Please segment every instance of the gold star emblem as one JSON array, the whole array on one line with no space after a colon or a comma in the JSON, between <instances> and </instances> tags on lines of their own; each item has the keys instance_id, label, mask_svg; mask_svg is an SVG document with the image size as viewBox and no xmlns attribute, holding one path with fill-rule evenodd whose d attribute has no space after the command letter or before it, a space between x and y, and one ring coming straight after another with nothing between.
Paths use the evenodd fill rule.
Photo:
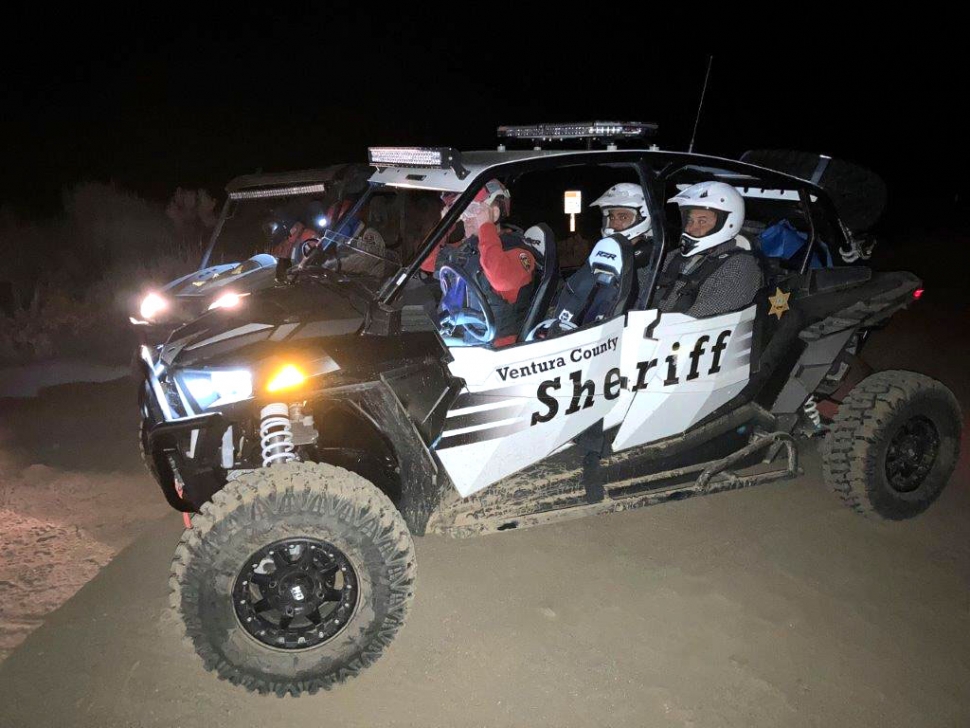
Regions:
<instances>
[{"instance_id":1,"label":"gold star emblem","mask_svg":"<svg viewBox=\"0 0 970 728\"><path fill-rule=\"evenodd\" d=\"M781 289L776 287L776 291L773 296L769 296L768 300L771 306L769 311L769 315L776 315L779 320L785 312L789 310L788 300L791 294L790 292L782 292Z\"/></svg>"}]
</instances>

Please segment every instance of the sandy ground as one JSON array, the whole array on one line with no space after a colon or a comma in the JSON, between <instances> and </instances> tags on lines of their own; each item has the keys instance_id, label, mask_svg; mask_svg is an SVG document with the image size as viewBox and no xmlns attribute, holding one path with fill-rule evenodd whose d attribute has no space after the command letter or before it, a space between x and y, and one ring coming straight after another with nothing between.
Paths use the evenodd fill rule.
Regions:
<instances>
[{"instance_id":1,"label":"sandy ground","mask_svg":"<svg viewBox=\"0 0 970 728\"><path fill-rule=\"evenodd\" d=\"M141 466L135 438L137 420L133 382L123 379L111 382L52 386L41 390L37 398L0 399L0 535L5 557L0 563L0 662L52 611L68 599L152 522L169 514L156 486ZM36 392L37 377L21 376L27 392ZM40 372L42 382L48 374L47 366ZM66 369L59 376L71 376Z\"/></svg>"},{"instance_id":2,"label":"sandy ground","mask_svg":"<svg viewBox=\"0 0 970 728\"><path fill-rule=\"evenodd\" d=\"M463 541L433 537L418 539L419 581L412 617L386 656L362 676L329 694L282 700L252 696L212 677L182 643L167 607L167 568L182 525L139 466L129 381L54 387L29 400L0 400L1 534L7 560L0 573L0 618L16 637L45 620L0 667L0 726L238 726L285 722L289 725L377 725L970 726L970 583L970 473L966 446L958 471L938 504L920 518L899 524L863 519L845 509L823 485L814 451L805 452L805 477L792 481L632 512ZM915 368L946 380L970 411L970 344L944 339L955 315L927 308L919 315L906 311L872 340L866 356L880 367ZM134 539L130 546L74 594L98 567Z\"/></svg>"}]
</instances>

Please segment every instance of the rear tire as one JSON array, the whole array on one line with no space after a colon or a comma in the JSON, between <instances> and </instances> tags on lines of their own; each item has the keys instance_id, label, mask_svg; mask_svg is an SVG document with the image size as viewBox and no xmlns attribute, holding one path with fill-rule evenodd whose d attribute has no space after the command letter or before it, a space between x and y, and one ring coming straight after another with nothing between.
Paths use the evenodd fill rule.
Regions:
<instances>
[{"instance_id":1,"label":"rear tire","mask_svg":"<svg viewBox=\"0 0 970 728\"><path fill-rule=\"evenodd\" d=\"M949 480L958 459L962 427L962 417L957 400L947 387L932 378L914 372L891 370L871 375L858 384L843 401L822 446L823 472L826 482L840 494L845 503L860 513L874 513L885 519L899 520L913 517L927 509L938 497Z\"/></svg>"},{"instance_id":2,"label":"rear tire","mask_svg":"<svg viewBox=\"0 0 970 728\"><path fill-rule=\"evenodd\" d=\"M386 496L360 475L328 464L292 463L250 472L226 484L193 519L176 550L170 583L172 605L182 617L187 636L207 669L226 680L256 692L294 695L326 689L354 676L377 660L406 620L412 598L416 568L412 539L400 514ZM328 600L336 603L313 608L310 616L282 623L283 608L267 610L265 600L285 599L287 614L308 603L302 601L327 592L339 595ZM269 575L279 579L279 585L257 570L256 562L280 543L291 544L285 565L279 572L269 560ZM315 544L327 567L312 561L309 580L298 570L300 543ZM339 569L348 575L324 586L322 573ZM255 606L245 603L250 593L246 578L256 585ZM296 581L287 586L290 572Z\"/></svg>"}]
</instances>

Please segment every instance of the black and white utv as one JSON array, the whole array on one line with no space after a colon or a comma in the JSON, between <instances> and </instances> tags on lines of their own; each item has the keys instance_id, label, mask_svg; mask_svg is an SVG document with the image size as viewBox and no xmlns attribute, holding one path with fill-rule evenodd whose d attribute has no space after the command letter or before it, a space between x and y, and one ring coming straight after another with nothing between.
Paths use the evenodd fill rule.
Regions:
<instances>
[{"instance_id":1,"label":"black and white utv","mask_svg":"<svg viewBox=\"0 0 970 728\"><path fill-rule=\"evenodd\" d=\"M172 569L172 602L206 668L253 691L295 695L337 685L377 660L405 622L413 595L416 564L411 536L494 532L675 500L794 476L801 440L822 435L825 478L850 507L885 518L902 519L921 513L939 496L957 461L962 422L955 398L944 385L918 373L885 370L865 378L844 398L832 420L821 417L817 403L834 393L872 330L919 297L921 281L908 272L876 272L863 264L833 265L833 258L864 259L872 249L865 228L878 216L844 180L881 189L874 176L837 160L789 153L755 154L761 164L653 149L618 149L612 142L607 149L459 152L446 148L376 148L369 151L374 173L350 216L403 197L414 203L394 209L432 209L425 230L398 220L413 254L400 260L373 252L366 242L333 234L279 284L253 293L235 308L211 310L175 331L162 347L142 347L141 440L148 466L172 506L193 515L177 549ZM539 281L517 344L493 348L494 313L469 280L468 325L478 327L479 346L441 337L436 316L440 285L419 266L451 231L480 188L495 177L511 190L511 219L538 244ZM727 181L743 195L747 211L743 237L761 255L767 284L745 309L706 318L659 312L652 300L659 258L678 244L681 223L664 202L691 184L707 180ZM600 214L563 206L596 197L619 181L642 185L653 222L653 253L643 265L624 247L601 257ZM564 282L556 252L585 241L597 284L590 293L612 304L568 332L540 339L529 334L557 315ZM568 128L505 129L506 135L548 139L582 135L623 138L627 128L590 125L585 131ZM768 246L779 224L793 232L795 245ZM852 210L855 227L839 214L840 199ZM442 192L458 196L441 217Z\"/></svg>"}]
</instances>

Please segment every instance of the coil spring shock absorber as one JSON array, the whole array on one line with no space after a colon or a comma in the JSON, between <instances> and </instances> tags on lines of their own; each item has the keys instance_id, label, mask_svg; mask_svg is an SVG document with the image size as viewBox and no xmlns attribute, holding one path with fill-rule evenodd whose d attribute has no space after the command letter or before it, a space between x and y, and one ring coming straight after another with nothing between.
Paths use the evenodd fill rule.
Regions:
<instances>
[{"instance_id":1,"label":"coil spring shock absorber","mask_svg":"<svg viewBox=\"0 0 970 728\"><path fill-rule=\"evenodd\" d=\"M260 438L263 467L268 467L274 464L287 462L297 459L294 449L292 429L288 406L284 403L273 403L262 408L261 412L260 433Z\"/></svg>"},{"instance_id":2,"label":"coil spring shock absorber","mask_svg":"<svg viewBox=\"0 0 970 728\"><path fill-rule=\"evenodd\" d=\"M802 408L804 413L817 432L822 430L821 416L818 410L816 401L814 396L809 396Z\"/></svg>"}]
</instances>

